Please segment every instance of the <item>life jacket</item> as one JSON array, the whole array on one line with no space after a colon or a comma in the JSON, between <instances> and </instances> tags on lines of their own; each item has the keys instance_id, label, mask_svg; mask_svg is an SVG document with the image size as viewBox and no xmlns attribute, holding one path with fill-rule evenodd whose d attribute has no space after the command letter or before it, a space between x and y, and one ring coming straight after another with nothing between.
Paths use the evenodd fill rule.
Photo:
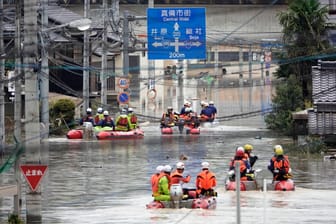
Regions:
<instances>
[{"instance_id":1,"label":"life jacket","mask_svg":"<svg viewBox=\"0 0 336 224\"><path fill-rule=\"evenodd\" d=\"M83 122L92 122L92 115L85 115L83 119Z\"/></svg>"},{"instance_id":2,"label":"life jacket","mask_svg":"<svg viewBox=\"0 0 336 224\"><path fill-rule=\"evenodd\" d=\"M205 190L209 190L216 186L216 178L214 174L210 171L206 169L207 170L204 170L200 173L198 174L196 182L196 188L200 190L201 189Z\"/></svg>"},{"instance_id":3,"label":"life jacket","mask_svg":"<svg viewBox=\"0 0 336 224\"><path fill-rule=\"evenodd\" d=\"M118 121L118 124L117 125L123 126L127 126L128 124L128 118L126 117L120 117Z\"/></svg>"},{"instance_id":4,"label":"life jacket","mask_svg":"<svg viewBox=\"0 0 336 224\"><path fill-rule=\"evenodd\" d=\"M171 174L170 178L171 176L171 183L174 184L178 184L183 177L183 175L176 170Z\"/></svg>"},{"instance_id":5,"label":"life jacket","mask_svg":"<svg viewBox=\"0 0 336 224\"><path fill-rule=\"evenodd\" d=\"M135 114L132 114L130 117L130 122L133 124L137 124L137 118Z\"/></svg>"},{"instance_id":6,"label":"life jacket","mask_svg":"<svg viewBox=\"0 0 336 224\"><path fill-rule=\"evenodd\" d=\"M176 170L170 175L171 183L172 184L179 184L180 182L181 181L185 183L188 183L189 182L191 178L190 176L185 178L184 178L182 173L180 173Z\"/></svg>"},{"instance_id":7,"label":"life jacket","mask_svg":"<svg viewBox=\"0 0 336 224\"><path fill-rule=\"evenodd\" d=\"M96 114L94 120L96 124L98 124L100 120L104 119L104 115L102 114Z\"/></svg>"},{"instance_id":8,"label":"life jacket","mask_svg":"<svg viewBox=\"0 0 336 224\"><path fill-rule=\"evenodd\" d=\"M247 168L246 165L245 161L242 159L238 160L234 160L232 164L233 167L237 166L236 165L236 163L240 163L240 170L241 176L245 176Z\"/></svg>"},{"instance_id":9,"label":"life jacket","mask_svg":"<svg viewBox=\"0 0 336 224\"><path fill-rule=\"evenodd\" d=\"M273 159L274 165L274 169L278 169L279 171L283 173L287 173L289 172L290 164L287 156L282 156L284 157L274 157L274 161Z\"/></svg>"},{"instance_id":10,"label":"life jacket","mask_svg":"<svg viewBox=\"0 0 336 224\"><path fill-rule=\"evenodd\" d=\"M161 173L156 173L152 175L151 180L152 192L154 196L158 191L158 186L159 180Z\"/></svg>"},{"instance_id":11,"label":"life jacket","mask_svg":"<svg viewBox=\"0 0 336 224\"><path fill-rule=\"evenodd\" d=\"M173 113L167 114L169 113L164 113L162 117L163 121L164 119L168 119L172 121L175 119L175 118Z\"/></svg>"},{"instance_id":12,"label":"life jacket","mask_svg":"<svg viewBox=\"0 0 336 224\"><path fill-rule=\"evenodd\" d=\"M112 125L113 123L113 121L111 117L109 115L108 117L104 117L103 121L105 121L103 123L108 126Z\"/></svg>"}]
</instances>

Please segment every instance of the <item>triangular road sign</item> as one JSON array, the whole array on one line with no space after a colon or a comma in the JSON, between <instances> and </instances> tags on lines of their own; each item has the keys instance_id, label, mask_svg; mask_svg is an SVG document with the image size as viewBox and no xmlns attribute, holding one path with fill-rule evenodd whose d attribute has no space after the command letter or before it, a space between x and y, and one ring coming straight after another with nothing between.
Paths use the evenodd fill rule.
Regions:
<instances>
[{"instance_id":1,"label":"triangular road sign","mask_svg":"<svg viewBox=\"0 0 336 224\"><path fill-rule=\"evenodd\" d=\"M35 192L40 183L41 180L45 173L47 169L47 165L21 165L20 168L32 191Z\"/></svg>"}]
</instances>

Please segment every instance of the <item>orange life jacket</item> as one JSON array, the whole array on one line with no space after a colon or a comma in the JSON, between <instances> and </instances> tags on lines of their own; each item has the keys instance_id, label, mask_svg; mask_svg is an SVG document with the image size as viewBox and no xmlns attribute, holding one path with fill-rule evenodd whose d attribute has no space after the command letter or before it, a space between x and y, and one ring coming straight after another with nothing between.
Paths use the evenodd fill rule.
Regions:
<instances>
[{"instance_id":1,"label":"orange life jacket","mask_svg":"<svg viewBox=\"0 0 336 224\"><path fill-rule=\"evenodd\" d=\"M185 183L188 183L189 182L191 178L190 176L185 178L184 178L182 173L180 173L176 170L171 174L170 179L171 177L171 184L179 184L181 180L182 181Z\"/></svg>"},{"instance_id":2,"label":"orange life jacket","mask_svg":"<svg viewBox=\"0 0 336 224\"><path fill-rule=\"evenodd\" d=\"M232 166L235 167L236 163L240 163L240 172L241 174L245 174L247 168L246 165L245 161L242 159L240 160L233 160Z\"/></svg>"},{"instance_id":3,"label":"orange life jacket","mask_svg":"<svg viewBox=\"0 0 336 224\"><path fill-rule=\"evenodd\" d=\"M197 175L196 182L196 187L199 191L201 189L208 190L209 190L216 186L216 178L214 174L210 171L206 169L205 169Z\"/></svg>"},{"instance_id":4,"label":"orange life jacket","mask_svg":"<svg viewBox=\"0 0 336 224\"><path fill-rule=\"evenodd\" d=\"M288 156L285 156L281 157L273 157L272 159L274 163L274 169L279 169L277 170L284 172L282 173L287 173L289 172L290 164L288 158Z\"/></svg>"},{"instance_id":5,"label":"orange life jacket","mask_svg":"<svg viewBox=\"0 0 336 224\"><path fill-rule=\"evenodd\" d=\"M158 192L158 186L160 175L162 173L156 173L152 175L151 180L152 191L153 195Z\"/></svg>"}]
</instances>

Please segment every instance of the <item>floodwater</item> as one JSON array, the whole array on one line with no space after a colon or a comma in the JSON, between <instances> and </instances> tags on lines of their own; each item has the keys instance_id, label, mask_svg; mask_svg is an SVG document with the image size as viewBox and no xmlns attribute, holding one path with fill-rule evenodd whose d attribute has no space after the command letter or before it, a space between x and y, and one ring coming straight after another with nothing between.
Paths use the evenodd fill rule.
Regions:
<instances>
[{"instance_id":1,"label":"floodwater","mask_svg":"<svg viewBox=\"0 0 336 224\"><path fill-rule=\"evenodd\" d=\"M266 167L273 153L272 147L276 144L281 144L282 140L272 132L265 129L262 116L221 122L212 125L206 125L201 128L201 134L196 136L175 134L171 136L162 136L158 124L147 122L141 125L145 132L144 139L101 141L69 140L65 138L52 138L43 143L41 154L42 162L48 165L48 170L41 184L42 196L42 222L49 224L82 223L92 224L115 223L137 223L141 224L170 223L190 223L195 224L214 223L236 223L236 193L225 191L224 184L229 162L234 153L236 147L248 143L254 145L254 152L259 158L255 165L255 169L263 169L258 175L258 181L270 180L271 176ZM311 224L320 223L335 223L336 218L334 197L336 197L335 182L336 161L323 161L323 157L309 156L301 157L290 157L296 188L294 192L257 191L241 192L240 197L241 213L241 223L270 223L274 224L293 223ZM186 166L185 173L193 176L189 186L194 186L196 174L200 171L200 163L207 160L210 164L210 169L216 174L218 185L216 189L218 193L217 208L213 210L191 209L166 209L152 210L146 209L146 204L152 200L151 194L150 177L155 170L155 166L169 164L173 167L183 157ZM2 198L0 202L0 221L4 222L14 206L11 198ZM23 201L22 216L25 217L25 191L29 188L21 176L23 183ZM1 176L1 183L6 183L13 174L13 170ZM257 101L262 101L258 96Z\"/></svg>"}]
</instances>

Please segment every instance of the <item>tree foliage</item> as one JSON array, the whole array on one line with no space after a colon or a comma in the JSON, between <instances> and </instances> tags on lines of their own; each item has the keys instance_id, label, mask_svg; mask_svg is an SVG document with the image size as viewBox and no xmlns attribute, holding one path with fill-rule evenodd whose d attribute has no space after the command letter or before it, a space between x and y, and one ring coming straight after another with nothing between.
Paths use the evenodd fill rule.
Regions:
<instances>
[{"instance_id":1,"label":"tree foliage","mask_svg":"<svg viewBox=\"0 0 336 224\"><path fill-rule=\"evenodd\" d=\"M75 103L69 99L59 99L59 100L54 103L56 104L51 105L50 110L50 116L53 120L54 121L57 119L61 119L67 123L68 124L69 124L73 123L74 119L75 111Z\"/></svg>"},{"instance_id":2,"label":"tree foliage","mask_svg":"<svg viewBox=\"0 0 336 224\"><path fill-rule=\"evenodd\" d=\"M266 116L266 122L268 127L288 135L293 134L293 125L292 112L296 111L300 109L304 109L305 102L311 102L312 98L312 66L317 64L318 59L322 58L321 55L329 54L330 50L326 36L327 29L328 11L327 6L322 6L318 0L294 0L290 2L287 10L277 14L280 24L283 28L283 37L284 51L278 55L279 61L279 67L275 75L284 81L276 89L276 96L273 97L273 112Z\"/></svg>"},{"instance_id":3,"label":"tree foliage","mask_svg":"<svg viewBox=\"0 0 336 224\"><path fill-rule=\"evenodd\" d=\"M321 53L326 53L329 48L328 42L326 38L328 11L327 6L322 6L318 0L294 0L289 5L287 11L280 12L278 15L279 21L283 28L283 40L286 52L281 63L284 65L279 69L285 69L287 72L278 72L279 75L288 77L289 75L294 74L302 87L303 95L306 100L311 100L312 91L311 90L311 69L312 65L316 65L318 59Z\"/></svg>"},{"instance_id":4,"label":"tree foliage","mask_svg":"<svg viewBox=\"0 0 336 224\"><path fill-rule=\"evenodd\" d=\"M300 86L297 81L296 77L293 75L286 80L280 84L276 88L276 95L273 96L272 101L272 105L273 111L266 116L265 120L268 128L275 130L287 135L291 135L293 131L293 125L292 112L300 110L303 108L303 101L302 90Z\"/></svg>"}]
</instances>

